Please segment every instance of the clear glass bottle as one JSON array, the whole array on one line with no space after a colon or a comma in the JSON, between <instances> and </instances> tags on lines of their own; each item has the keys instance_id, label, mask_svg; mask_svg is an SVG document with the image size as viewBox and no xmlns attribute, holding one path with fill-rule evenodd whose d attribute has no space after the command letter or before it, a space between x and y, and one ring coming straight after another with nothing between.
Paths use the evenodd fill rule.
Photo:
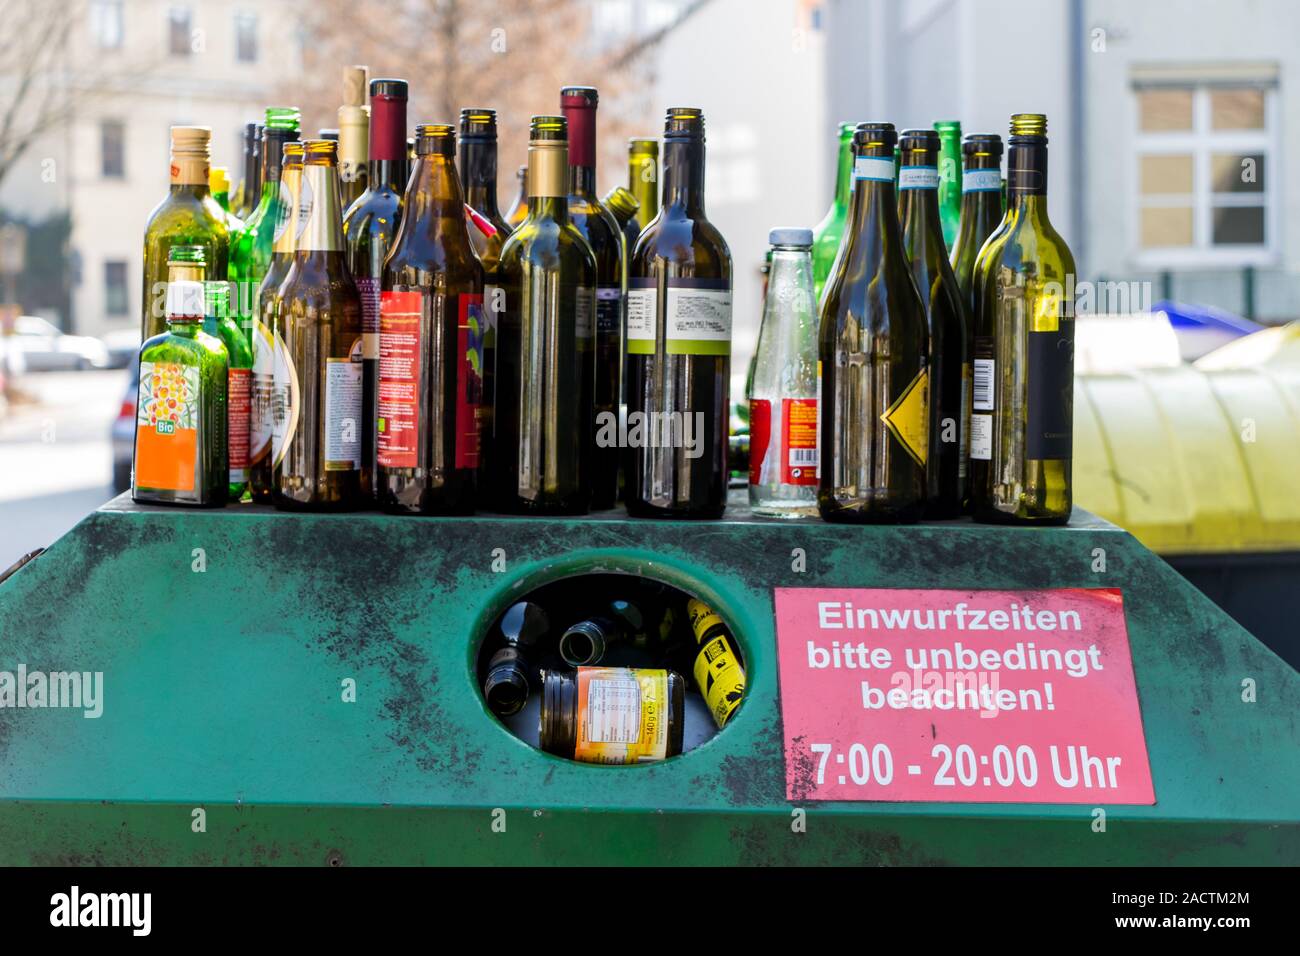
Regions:
<instances>
[{"instance_id":1,"label":"clear glass bottle","mask_svg":"<svg viewBox=\"0 0 1300 956\"><path fill-rule=\"evenodd\" d=\"M750 440L750 472L749 499L753 513L771 517L794 518L817 515L818 459L818 316L815 306L812 257L813 231L803 228L775 228L770 232L771 266L756 352L749 406Z\"/></svg>"}]
</instances>

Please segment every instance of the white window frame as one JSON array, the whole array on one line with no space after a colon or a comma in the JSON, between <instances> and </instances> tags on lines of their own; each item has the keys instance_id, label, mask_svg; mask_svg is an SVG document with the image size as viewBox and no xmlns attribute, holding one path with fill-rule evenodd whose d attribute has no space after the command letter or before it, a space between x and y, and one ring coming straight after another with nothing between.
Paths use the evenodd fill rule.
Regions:
<instances>
[{"instance_id":1,"label":"white window frame","mask_svg":"<svg viewBox=\"0 0 1300 956\"><path fill-rule=\"evenodd\" d=\"M1143 83L1131 87L1134 145L1130 183L1131 236L1137 266L1150 269L1267 267L1279 264L1282 250L1281 151L1279 134L1278 93L1276 83L1234 84L1204 82L1168 83L1168 88L1193 89L1191 131L1142 131L1138 93L1160 87ZM1187 247L1143 247L1141 240L1142 209L1157 207L1179 207L1187 205L1187 194L1142 196L1141 187L1141 166L1144 155L1192 155L1193 173L1191 200L1193 215L1192 245ZM1264 94L1264 127L1258 130L1212 130L1210 92L1234 88L1260 89ZM1211 158L1214 153L1263 154L1264 186L1262 193L1215 194L1211 189ZM1262 206L1264 211L1264 243L1260 245L1213 245L1213 211L1216 206Z\"/></svg>"},{"instance_id":2,"label":"white window frame","mask_svg":"<svg viewBox=\"0 0 1300 956\"><path fill-rule=\"evenodd\" d=\"M93 0L88 10L92 37L96 49L102 51L115 51L123 49L125 42L125 17L124 0ZM106 37L106 28L110 23L110 16L112 24L116 31L115 36ZM107 38L115 42L105 42Z\"/></svg>"},{"instance_id":3,"label":"white window frame","mask_svg":"<svg viewBox=\"0 0 1300 956\"><path fill-rule=\"evenodd\" d=\"M261 61L262 52L258 28L260 21L259 13L254 10L238 9L233 12L232 20L233 32L233 58L236 65L245 66L255 66ZM252 19L254 55L251 60L240 59L240 22L246 19Z\"/></svg>"}]
</instances>

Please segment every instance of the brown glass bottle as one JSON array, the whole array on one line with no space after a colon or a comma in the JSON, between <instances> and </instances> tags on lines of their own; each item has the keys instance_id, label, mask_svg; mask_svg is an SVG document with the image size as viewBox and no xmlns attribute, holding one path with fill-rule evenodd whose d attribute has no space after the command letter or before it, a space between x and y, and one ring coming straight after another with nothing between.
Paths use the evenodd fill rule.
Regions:
<instances>
[{"instance_id":1,"label":"brown glass bottle","mask_svg":"<svg viewBox=\"0 0 1300 956\"><path fill-rule=\"evenodd\" d=\"M296 249L290 270L280 289L275 333L283 340L286 362L275 367L276 388L288 396L287 425L273 473L273 500L276 507L288 510L352 510L365 504L367 480L362 452L362 302L347 266L343 239L336 142L313 140L305 143L305 160L296 220Z\"/></svg>"},{"instance_id":2,"label":"brown glass bottle","mask_svg":"<svg viewBox=\"0 0 1300 956\"><path fill-rule=\"evenodd\" d=\"M384 268L380 314L376 484L380 506L394 513L437 514L472 512L479 445L478 409L482 402L482 370L484 270L474 252L464 213L464 199L455 165L455 130L449 125L417 126L417 163L405 193L403 218Z\"/></svg>"},{"instance_id":3,"label":"brown glass bottle","mask_svg":"<svg viewBox=\"0 0 1300 956\"><path fill-rule=\"evenodd\" d=\"M861 523L918 521L925 496L925 460L928 450L927 322L925 309L904 251L895 195L894 126L886 122L859 124L853 142L855 184L841 249L822 295L819 337L820 391L820 481L817 504L824 520Z\"/></svg>"},{"instance_id":4,"label":"brown glass bottle","mask_svg":"<svg viewBox=\"0 0 1300 956\"><path fill-rule=\"evenodd\" d=\"M907 130L902 134L899 188L899 215L902 222L904 248L927 314L929 409L925 518L945 519L959 516L965 510L969 494L968 455L971 374L969 344L971 319L948 261L939 210L940 175L939 168L940 134L932 130Z\"/></svg>"},{"instance_id":5,"label":"brown glass bottle","mask_svg":"<svg viewBox=\"0 0 1300 956\"><path fill-rule=\"evenodd\" d=\"M704 117L698 108L669 108L665 123L662 208L641 232L630 266L626 340L627 354L626 502L629 514L640 517L717 518L724 512L729 473L727 460L729 429L732 260L728 247L718 230L707 220L704 207L705 150Z\"/></svg>"}]
</instances>

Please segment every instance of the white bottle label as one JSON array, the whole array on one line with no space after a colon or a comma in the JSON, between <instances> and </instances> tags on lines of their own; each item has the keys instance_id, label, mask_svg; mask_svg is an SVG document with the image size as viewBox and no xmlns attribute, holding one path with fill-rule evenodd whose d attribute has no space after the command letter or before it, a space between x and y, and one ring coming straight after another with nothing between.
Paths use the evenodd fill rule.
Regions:
<instances>
[{"instance_id":1,"label":"white bottle label","mask_svg":"<svg viewBox=\"0 0 1300 956\"><path fill-rule=\"evenodd\" d=\"M962 179L962 193L973 192L994 191L1001 192L1001 180L1000 169L976 169L964 171Z\"/></svg>"},{"instance_id":2,"label":"white bottle label","mask_svg":"<svg viewBox=\"0 0 1300 956\"><path fill-rule=\"evenodd\" d=\"M653 288L629 289L627 301L626 338L628 353L652 355L655 350L655 327L657 291Z\"/></svg>"},{"instance_id":3,"label":"white bottle label","mask_svg":"<svg viewBox=\"0 0 1300 956\"><path fill-rule=\"evenodd\" d=\"M355 361L352 357L338 358L327 358L325 390L325 458L324 467L326 471L346 471L360 469L361 447L363 365L358 354Z\"/></svg>"},{"instance_id":4,"label":"white bottle label","mask_svg":"<svg viewBox=\"0 0 1300 956\"><path fill-rule=\"evenodd\" d=\"M899 190L916 189L937 189L939 184L939 176L937 167L929 166L901 166L898 184Z\"/></svg>"},{"instance_id":5,"label":"white bottle label","mask_svg":"<svg viewBox=\"0 0 1300 956\"><path fill-rule=\"evenodd\" d=\"M895 165L893 159L859 156L854 159L854 179L859 180L886 181L893 182L895 177Z\"/></svg>"},{"instance_id":6,"label":"white bottle label","mask_svg":"<svg viewBox=\"0 0 1300 956\"><path fill-rule=\"evenodd\" d=\"M991 460L992 454L993 426L993 416L989 414L971 414L970 458L981 460Z\"/></svg>"},{"instance_id":7,"label":"white bottle label","mask_svg":"<svg viewBox=\"0 0 1300 956\"><path fill-rule=\"evenodd\" d=\"M994 389L995 371L995 360L976 358L973 363L973 402L972 406L974 411L993 411L995 407Z\"/></svg>"}]
</instances>

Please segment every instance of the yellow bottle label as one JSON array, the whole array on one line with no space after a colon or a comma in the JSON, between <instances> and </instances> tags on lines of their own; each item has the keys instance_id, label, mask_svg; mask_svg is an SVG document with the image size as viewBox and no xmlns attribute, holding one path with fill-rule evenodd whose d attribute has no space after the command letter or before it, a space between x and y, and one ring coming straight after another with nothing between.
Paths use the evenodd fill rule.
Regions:
<instances>
[{"instance_id":1,"label":"yellow bottle label","mask_svg":"<svg viewBox=\"0 0 1300 956\"><path fill-rule=\"evenodd\" d=\"M702 642L702 636L711 628L715 626L726 626L721 617L702 601L692 598L687 601L687 614L697 643Z\"/></svg>"},{"instance_id":2,"label":"yellow bottle label","mask_svg":"<svg viewBox=\"0 0 1300 956\"><path fill-rule=\"evenodd\" d=\"M922 369L895 402L881 415L881 419L899 442L917 463L925 466L928 455L928 369Z\"/></svg>"},{"instance_id":3,"label":"yellow bottle label","mask_svg":"<svg viewBox=\"0 0 1300 956\"><path fill-rule=\"evenodd\" d=\"M693 676L718 727L723 727L740 704L745 692L745 673L738 656L725 634L721 634L706 640L705 635L715 627L726 627L722 618L707 605L695 598L687 601L687 612L697 643L702 645L693 665Z\"/></svg>"},{"instance_id":4,"label":"yellow bottle label","mask_svg":"<svg viewBox=\"0 0 1300 956\"><path fill-rule=\"evenodd\" d=\"M574 757L577 761L607 764L629 764L662 760L667 756L669 700L667 671L610 667L578 667L577 672L578 694L577 730Z\"/></svg>"}]
</instances>

